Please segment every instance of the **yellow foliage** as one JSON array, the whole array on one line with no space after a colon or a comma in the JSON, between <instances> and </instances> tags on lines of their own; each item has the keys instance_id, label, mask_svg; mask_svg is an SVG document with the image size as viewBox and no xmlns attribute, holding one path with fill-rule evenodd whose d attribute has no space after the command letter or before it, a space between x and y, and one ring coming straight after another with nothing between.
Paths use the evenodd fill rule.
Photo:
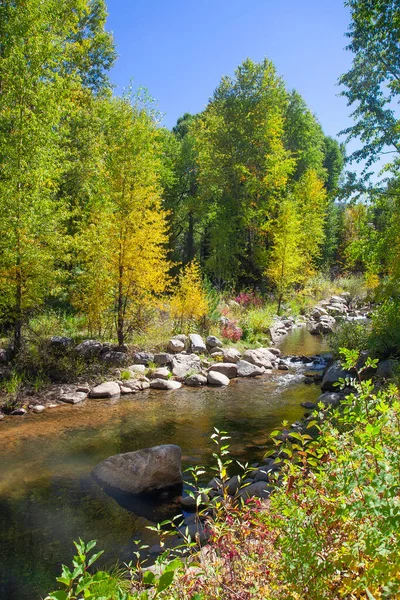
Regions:
<instances>
[{"instance_id":1,"label":"yellow foliage","mask_svg":"<svg viewBox=\"0 0 400 600\"><path fill-rule=\"evenodd\" d=\"M179 325L182 329L184 325L189 326L191 321L198 321L207 314L208 308L208 304L205 292L202 285L201 273L199 265L195 259L185 267L179 277L178 287L176 292L171 301L171 316Z\"/></svg>"}]
</instances>

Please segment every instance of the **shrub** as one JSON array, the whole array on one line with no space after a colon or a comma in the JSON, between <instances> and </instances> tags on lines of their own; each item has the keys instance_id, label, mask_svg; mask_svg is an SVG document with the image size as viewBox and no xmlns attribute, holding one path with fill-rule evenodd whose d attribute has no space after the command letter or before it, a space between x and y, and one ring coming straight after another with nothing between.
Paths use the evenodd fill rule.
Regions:
<instances>
[{"instance_id":1,"label":"shrub","mask_svg":"<svg viewBox=\"0 0 400 600\"><path fill-rule=\"evenodd\" d=\"M360 324L355 321L346 321L348 322L343 322L337 330L329 336L329 346L336 359L340 357L340 348L346 348L350 350L356 350L360 352L368 349L370 332L370 327L365 323Z\"/></svg>"},{"instance_id":2,"label":"shrub","mask_svg":"<svg viewBox=\"0 0 400 600\"><path fill-rule=\"evenodd\" d=\"M245 308L254 307L254 308L262 306L263 302L262 298L257 295L255 291L250 291L246 292L240 292L238 296L236 296L234 300L241 306Z\"/></svg>"},{"instance_id":3,"label":"shrub","mask_svg":"<svg viewBox=\"0 0 400 600\"><path fill-rule=\"evenodd\" d=\"M264 341L267 337L271 326L273 322L276 309L275 303L270 305L266 305L262 308L251 309L244 314L240 322L243 332L244 339L250 343L255 343L258 341Z\"/></svg>"},{"instance_id":4,"label":"shrub","mask_svg":"<svg viewBox=\"0 0 400 600\"><path fill-rule=\"evenodd\" d=\"M197 262L194 260L185 266L179 277L178 285L171 301L171 316L176 324L176 328L181 332L183 331L188 332L193 324L195 324L201 319L207 315L208 309L208 305L206 293L203 287L200 268Z\"/></svg>"},{"instance_id":5,"label":"shrub","mask_svg":"<svg viewBox=\"0 0 400 600\"><path fill-rule=\"evenodd\" d=\"M221 331L221 336L224 338L233 342L236 342L240 340L243 334L243 330L239 327L236 321L229 321L228 323L222 326Z\"/></svg>"},{"instance_id":6,"label":"shrub","mask_svg":"<svg viewBox=\"0 0 400 600\"><path fill-rule=\"evenodd\" d=\"M400 356L400 299L390 299L383 302L374 312L372 318L372 328L369 340L369 346L376 356L382 358L386 358L391 356L396 357Z\"/></svg>"}]
</instances>

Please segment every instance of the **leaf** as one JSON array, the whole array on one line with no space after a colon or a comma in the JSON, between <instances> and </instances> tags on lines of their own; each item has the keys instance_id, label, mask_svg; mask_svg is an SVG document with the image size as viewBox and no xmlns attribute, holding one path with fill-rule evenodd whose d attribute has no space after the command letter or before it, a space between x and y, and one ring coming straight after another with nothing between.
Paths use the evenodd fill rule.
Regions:
<instances>
[{"instance_id":1,"label":"leaf","mask_svg":"<svg viewBox=\"0 0 400 600\"><path fill-rule=\"evenodd\" d=\"M52 600L68 600L68 596L66 592L62 590L57 591L53 592L52 592L48 598Z\"/></svg>"},{"instance_id":2,"label":"leaf","mask_svg":"<svg viewBox=\"0 0 400 600\"><path fill-rule=\"evenodd\" d=\"M157 589L157 594L163 591L170 586L173 580L175 571L166 571L161 576L158 582Z\"/></svg>"}]
</instances>

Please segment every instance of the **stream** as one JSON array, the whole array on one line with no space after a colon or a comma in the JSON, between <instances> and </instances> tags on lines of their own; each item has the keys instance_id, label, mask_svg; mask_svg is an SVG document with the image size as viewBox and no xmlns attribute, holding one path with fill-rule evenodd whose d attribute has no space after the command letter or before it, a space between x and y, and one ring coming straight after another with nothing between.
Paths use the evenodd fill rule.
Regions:
<instances>
[{"instance_id":1,"label":"stream","mask_svg":"<svg viewBox=\"0 0 400 600\"><path fill-rule=\"evenodd\" d=\"M156 535L145 528L150 521L123 508L112 498L104 493L91 477L91 470L96 464L109 456L159 444L175 443L182 447L182 468L199 464L210 467L215 446L210 439L214 427L229 432L232 457L242 461L259 461L265 452L269 433L285 419L291 423L303 417L305 411L299 404L306 400L314 401L321 394L319 386L303 384L301 371L311 367L298 366L288 371L274 372L257 379L235 379L225 388L183 388L175 393L151 390L117 400L89 400L77 406L66 405L47 410L43 413L4 419L0 424L0 600L38 600L57 587L55 579L59 574L61 563L70 564L74 552L73 539L98 540L98 548L105 552L98 566L131 560L137 537L149 545L157 543ZM324 351L324 341L318 336L312 336L303 328L297 328L288 334L280 346L283 354L313 355Z\"/></svg>"}]
</instances>

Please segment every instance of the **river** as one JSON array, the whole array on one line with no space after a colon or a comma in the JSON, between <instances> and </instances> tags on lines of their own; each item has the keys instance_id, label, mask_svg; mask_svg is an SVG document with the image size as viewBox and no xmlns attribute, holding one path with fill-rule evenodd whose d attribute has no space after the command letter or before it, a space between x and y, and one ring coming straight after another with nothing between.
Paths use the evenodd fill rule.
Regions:
<instances>
[{"instance_id":1,"label":"river","mask_svg":"<svg viewBox=\"0 0 400 600\"><path fill-rule=\"evenodd\" d=\"M285 419L291 423L304 416L301 401L316 399L321 392L318 386L304 384L298 371L275 372L254 380L242 379L232 380L227 388L183 388L175 392L149 391L116 401L90 400L75 406L66 405L47 410L43 413L4 419L0 424L0 600L38 600L57 587L55 577L59 574L61 562L70 565L74 549L72 541L80 537L85 540L98 539L98 548L105 550L102 560L104 565L131 560L137 537L149 544L157 543L156 535L145 528L151 522L123 508L101 490L90 475L93 467L108 456L158 444L173 443L182 446L183 468L199 464L210 467L215 446L209 438L215 427L229 432L232 456L243 461L258 461L265 451L269 433ZM312 355L322 351L321 338L312 336L302 327L287 335L280 347L283 353Z\"/></svg>"}]
</instances>

